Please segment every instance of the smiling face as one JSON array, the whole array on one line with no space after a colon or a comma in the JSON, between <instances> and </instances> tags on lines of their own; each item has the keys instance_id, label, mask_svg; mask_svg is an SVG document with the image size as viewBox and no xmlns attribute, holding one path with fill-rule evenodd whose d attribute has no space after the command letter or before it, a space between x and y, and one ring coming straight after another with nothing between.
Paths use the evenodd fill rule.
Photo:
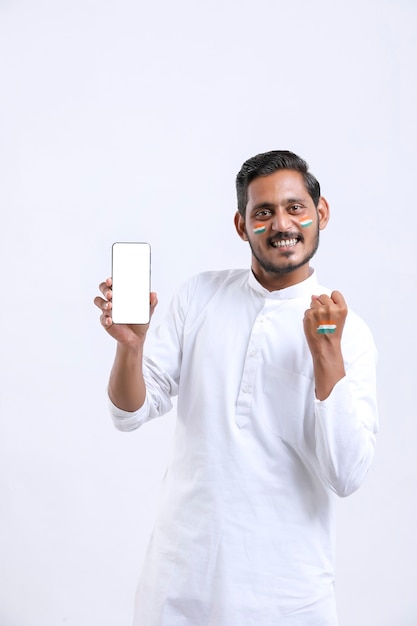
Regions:
<instances>
[{"instance_id":1,"label":"smiling face","mask_svg":"<svg viewBox=\"0 0 417 626\"><path fill-rule=\"evenodd\" d=\"M269 290L281 289L299 283L310 275L309 262L316 252L319 241L319 231L325 227L329 218L329 209L326 200L321 196L316 207L306 188L302 174L294 170L281 169L269 175L256 178L248 185L247 203L245 218L236 212L235 225L238 233L242 239L249 242L252 253L252 269L259 282Z\"/></svg>"}]
</instances>

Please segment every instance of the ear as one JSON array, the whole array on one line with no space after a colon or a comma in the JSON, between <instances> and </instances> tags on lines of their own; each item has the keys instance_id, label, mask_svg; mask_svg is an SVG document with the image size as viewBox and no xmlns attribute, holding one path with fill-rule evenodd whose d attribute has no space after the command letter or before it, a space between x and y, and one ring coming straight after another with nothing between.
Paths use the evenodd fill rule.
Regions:
<instances>
[{"instance_id":1,"label":"ear","mask_svg":"<svg viewBox=\"0 0 417 626\"><path fill-rule=\"evenodd\" d=\"M236 230L240 238L245 241L249 241L246 233L246 229L245 220L238 211L235 214L234 218L234 222Z\"/></svg>"},{"instance_id":2,"label":"ear","mask_svg":"<svg viewBox=\"0 0 417 626\"><path fill-rule=\"evenodd\" d=\"M321 196L318 203L317 208L317 212L319 220L319 229L322 230L326 227L328 222L330 218L330 211L328 203L325 198Z\"/></svg>"}]
</instances>

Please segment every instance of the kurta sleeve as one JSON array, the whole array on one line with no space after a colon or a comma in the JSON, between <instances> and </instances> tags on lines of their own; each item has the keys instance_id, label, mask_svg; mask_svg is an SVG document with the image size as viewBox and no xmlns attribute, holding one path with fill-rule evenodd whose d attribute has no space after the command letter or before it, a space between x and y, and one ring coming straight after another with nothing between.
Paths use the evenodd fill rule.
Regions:
<instances>
[{"instance_id":1,"label":"kurta sleeve","mask_svg":"<svg viewBox=\"0 0 417 626\"><path fill-rule=\"evenodd\" d=\"M315 423L316 451L319 470L323 480L334 492L341 496L347 496L359 488L365 478L374 456L376 437L378 429L378 419L376 393L376 370L377 352L370 332L366 325L355 314L349 314L345 330L347 339L341 344L345 363L346 376L336 384L329 397L323 401L315 400Z\"/></svg>"},{"instance_id":2,"label":"kurta sleeve","mask_svg":"<svg viewBox=\"0 0 417 626\"><path fill-rule=\"evenodd\" d=\"M160 325L150 329L145 344L143 364L143 372L146 388L146 396L144 404L141 408L133 412L124 411L115 406L109 399L109 406L111 415L116 428L122 431L132 431L151 419L164 415L172 408L171 398L177 395L181 369L182 355L182 341L184 324L189 298L192 292L194 280L191 280L178 291Z\"/></svg>"}]
</instances>

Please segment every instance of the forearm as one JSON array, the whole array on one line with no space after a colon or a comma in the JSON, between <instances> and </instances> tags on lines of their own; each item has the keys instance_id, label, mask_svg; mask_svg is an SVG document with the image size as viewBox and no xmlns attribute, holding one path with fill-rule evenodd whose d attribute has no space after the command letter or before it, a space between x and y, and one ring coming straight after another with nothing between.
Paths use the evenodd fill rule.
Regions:
<instances>
[{"instance_id":1,"label":"forearm","mask_svg":"<svg viewBox=\"0 0 417 626\"><path fill-rule=\"evenodd\" d=\"M340 496L346 496L354 492L363 482L373 459L375 447L375 436L378 428L375 392L372 381L366 380L359 381L352 379L348 372L346 377L337 384L328 398L324 402L316 401L315 406L315 417L316 421L315 432L317 461L320 467L320 472L325 482Z\"/></svg>"},{"instance_id":2,"label":"forearm","mask_svg":"<svg viewBox=\"0 0 417 626\"><path fill-rule=\"evenodd\" d=\"M321 350L313 356L313 364L314 370L316 398L321 401L325 400L330 394L334 387L345 375L345 368L340 346L336 344L332 344L324 345L324 341Z\"/></svg>"},{"instance_id":3,"label":"forearm","mask_svg":"<svg viewBox=\"0 0 417 626\"><path fill-rule=\"evenodd\" d=\"M144 404L146 395L146 388L143 376L142 366L143 352L143 340L136 344L128 346L118 343L114 363L111 371L108 388L110 400L119 408L126 411L136 411Z\"/></svg>"}]
</instances>

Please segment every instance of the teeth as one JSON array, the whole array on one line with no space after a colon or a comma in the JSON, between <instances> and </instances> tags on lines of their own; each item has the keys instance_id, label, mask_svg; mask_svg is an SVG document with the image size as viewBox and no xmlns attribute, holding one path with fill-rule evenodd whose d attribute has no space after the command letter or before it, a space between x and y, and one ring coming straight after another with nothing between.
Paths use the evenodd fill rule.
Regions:
<instances>
[{"instance_id":1,"label":"teeth","mask_svg":"<svg viewBox=\"0 0 417 626\"><path fill-rule=\"evenodd\" d=\"M285 247L290 247L296 245L297 241L297 239L287 239L289 240L276 241L272 242L272 246L280 248Z\"/></svg>"}]
</instances>

